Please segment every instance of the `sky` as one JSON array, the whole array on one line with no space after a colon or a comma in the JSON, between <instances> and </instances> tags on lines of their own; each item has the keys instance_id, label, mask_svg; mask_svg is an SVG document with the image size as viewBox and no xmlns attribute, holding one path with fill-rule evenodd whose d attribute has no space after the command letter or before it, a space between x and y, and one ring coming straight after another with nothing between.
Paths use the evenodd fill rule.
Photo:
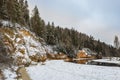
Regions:
<instances>
[{"instance_id":1,"label":"sky","mask_svg":"<svg viewBox=\"0 0 120 80\"><path fill-rule=\"evenodd\" d=\"M50 22L54 22L56 26L60 25L59 26L64 28L66 27L70 29L73 28L78 31L84 33L88 35L92 35L96 40L101 39L99 40L108 44L113 45L114 40L114 36L117 35L119 38L120 36L120 0L28 0L29 8L32 13L32 11L35 5L38 7L40 14L41 18L45 20L46 23ZM31 12L30 14L32 14Z\"/></svg>"}]
</instances>

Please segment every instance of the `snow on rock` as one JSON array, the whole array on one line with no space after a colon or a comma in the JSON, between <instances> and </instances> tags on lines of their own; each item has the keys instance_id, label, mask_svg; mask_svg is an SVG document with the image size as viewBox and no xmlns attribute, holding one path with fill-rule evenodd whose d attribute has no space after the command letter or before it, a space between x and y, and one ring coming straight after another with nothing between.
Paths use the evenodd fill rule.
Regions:
<instances>
[{"instance_id":1,"label":"snow on rock","mask_svg":"<svg viewBox=\"0 0 120 80\"><path fill-rule=\"evenodd\" d=\"M78 64L66 62L59 60L55 60L53 61L47 61L45 65L41 65L39 64L36 66L31 66L26 68L28 73L30 76L32 80L49 80L47 79L52 80L120 80L120 71L119 67L108 67L102 66L88 65Z\"/></svg>"},{"instance_id":2,"label":"snow on rock","mask_svg":"<svg viewBox=\"0 0 120 80\"><path fill-rule=\"evenodd\" d=\"M52 50L53 47L49 45L45 46L45 47L48 53L53 53L53 48Z\"/></svg>"},{"instance_id":3,"label":"snow on rock","mask_svg":"<svg viewBox=\"0 0 120 80\"><path fill-rule=\"evenodd\" d=\"M33 56L37 54L37 55L41 55L46 54L46 50L44 46L39 42L39 38L33 33L26 28L24 27L22 27L18 24L17 23L13 24L11 22L7 21L2 21L3 26L4 27L0 28L0 31L3 31L0 33L4 33L2 34L3 38L5 44L9 50L9 53L12 54L13 58L15 58L17 61L17 57L20 57L21 60L21 58L25 60L23 60L24 63L26 59L27 60L29 61L30 57L29 59L29 56ZM10 27L6 27L9 25ZM13 28L10 28L11 26Z\"/></svg>"},{"instance_id":4,"label":"snow on rock","mask_svg":"<svg viewBox=\"0 0 120 80\"><path fill-rule=\"evenodd\" d=\"M0 22L4 25L2 26L14 26L10 23L12 22L6 21L2 21Z\"/></svg>"},{"instance_id":5,"label":"snow on rock","mask_svg":"<svg viewBox=\"0 0 120 80\"><path fill-rule=\"evenodd\" d=\"M18 42L20 42L20 40L22 40L21 43L18 43L16 47L17 50L16 51L17 54L15 54L18 56L22 56L23 58L23 56L27 59L29 59L29 56L32 56L37 54L42 55L40 54L45 54L46 53L45 49L42 45L37 39L37 36L36 38L34 34L34 38L32 35L33 35L30 31L26 29L21 29L23 30L18 30L18 34L22 36L21 38L19 37L15 40ZM22 55L19 54L19 55L18 54L19 53L21 53ZM24 61L25 63L25 60Z\"/></svg>"},{"instance_id":6,"label":"snow on rock","mask_svg":"<svg viewBox=\"0 0 120 80\"><path fill-rule=\"evenodd\" d=\"M44 46L46 50L46 52L52 54L50 53L54 54L57 54L58 52L53 50L53 48L57 47L55 46L47 45L45 46Z\"/></svg>"},{"instance_id":7,"label":"snow on rock","mask_svg":"<svg viewBox=\"0 0 120 80\"><path fill-rule=\"evenodd\" d=\"M13 25L13 23L9 21L1 20L1 24L2 22L3 26L7 27L5 26L12 27L14 26L15 27L21 27L18 23L14 23Z\"/></svg>"},{"instance_id":8,"label":"snow on rock","mask_svg":"<svg viewBox=\"0 0 120 80\"><path fill-rule=\"evenodd\" d=\"M3 72L3 74L5 78L5 80L16 80L15 77L16 79L17 75L15 71L13 71L9 68L8 69L4 69ZM15 67L17 69L15 66L14 69L15 70Z\"/></svg>"}]
</instances>

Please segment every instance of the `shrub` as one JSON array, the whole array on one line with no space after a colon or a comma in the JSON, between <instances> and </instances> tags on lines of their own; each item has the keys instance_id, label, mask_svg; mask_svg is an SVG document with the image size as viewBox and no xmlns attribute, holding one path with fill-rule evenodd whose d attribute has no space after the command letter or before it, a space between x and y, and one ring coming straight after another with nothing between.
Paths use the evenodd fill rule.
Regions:
<instances>
[{"instance_id":1,"label":"shrub","mask_svg":"<svg viewBox=\"0 0 120 80\"><path fill-rule=\"evenodd\" d=\"M41 55L40 58L41 63L42 61L42 65L44 65L44 63L47 59L47 56L45 55Z\"/></svg>"},{"instance_id":2,"label":"shrub","mask_svg":"<svg viewBox=\"0 0 120 80\"><path fill-rule=\"evenodd\" d=\"M1 21L0 22L0 27L4 26L3 25Z\"/></svg>"}]
</instances>

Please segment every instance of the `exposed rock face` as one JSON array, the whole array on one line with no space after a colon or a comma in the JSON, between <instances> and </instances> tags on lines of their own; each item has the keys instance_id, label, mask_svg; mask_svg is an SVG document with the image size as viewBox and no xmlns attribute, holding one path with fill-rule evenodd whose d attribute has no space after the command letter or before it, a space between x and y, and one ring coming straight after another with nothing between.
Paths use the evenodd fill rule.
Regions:
<instances>
[{"instance_id":1,"label":"exposed rock face","mask_svg":"<svg viewBox=\"0 0 120 80\"><path fill-rule=\"evenodd\" d=\"M12 57L11 59L9 53L8 55L8 50L3 41L2 35L0 33L0 63L12 63L13 59L12 61Z\"/></svg>"},{"instance_id":2,"label":"exposed rock face","mask_svg":"<svg viewBox=\"0 0 120 80\"><path fill-rule=\"evenodd\" d=\"M38 59L41 55L46 55L46 52L45 45L41 44L44 42L40 42L40 38L38 37L33 33L27 29L23 27L19 26L21 25L16 25L9 27L8 27L4 25L3 24L1 28L0 26L0 62L7 62L7 58L8 60L10 59L14 59L13 63L19 65L20 65L24 64L29 63L33 60L37 61L36 56L35 59L32 59L30 58L35 56L37 55ZM38 60L39 62L39 59Z\"/></svg>"}]
</instances>

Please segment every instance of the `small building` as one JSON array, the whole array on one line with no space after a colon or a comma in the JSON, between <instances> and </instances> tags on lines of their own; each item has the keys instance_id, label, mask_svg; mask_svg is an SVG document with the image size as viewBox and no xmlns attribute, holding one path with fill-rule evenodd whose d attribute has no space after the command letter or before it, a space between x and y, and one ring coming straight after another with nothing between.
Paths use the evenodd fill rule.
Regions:
<instances>
[{"instance_id":1,"label":"small building","mask_svg":"<svg viewBox=\"0 0 120 80\"><path fill-rule=\"evenodd\" d=\"M95 58L96 54L96 53L92 51L88 48L83 48L83 49L78 51L77 56L77 58Z\"/></svg>"}]
</instances>

